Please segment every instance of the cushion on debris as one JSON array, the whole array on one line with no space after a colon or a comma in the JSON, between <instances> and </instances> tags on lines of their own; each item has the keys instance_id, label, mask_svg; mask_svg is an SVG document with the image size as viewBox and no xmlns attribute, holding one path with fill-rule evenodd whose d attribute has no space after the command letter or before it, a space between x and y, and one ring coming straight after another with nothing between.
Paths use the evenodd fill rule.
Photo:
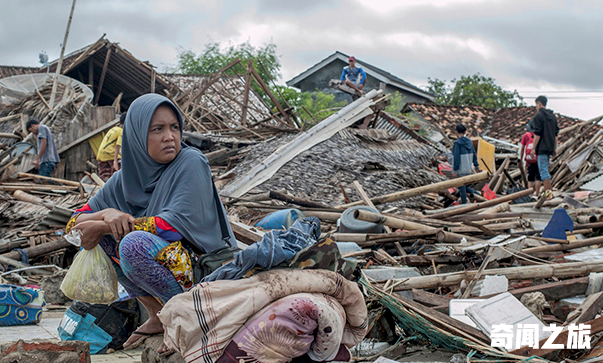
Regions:
<instances>
[{"instance_id":1,"label":"cushion on debris","mask_svg":"<svg viewBox=\"0 0 603 363\"><path fill-rule=\"evenodd\" d=\"M41 320L42 308L45 304L42 292L35 289L6 284L0 285L0 326L10 326L36 324Z\"/></svg>"}]
</instances>

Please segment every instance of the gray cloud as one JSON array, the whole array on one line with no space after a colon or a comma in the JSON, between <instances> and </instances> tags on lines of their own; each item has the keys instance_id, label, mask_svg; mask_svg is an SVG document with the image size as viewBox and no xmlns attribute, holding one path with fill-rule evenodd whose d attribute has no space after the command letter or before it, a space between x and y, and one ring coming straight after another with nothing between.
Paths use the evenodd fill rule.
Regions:
<instances>
[{"instance_id":1,"label":"gray cloud","mask_svg":"<svg viewBox=\"0 0 603 363\"><path fill-rule=\"evenodd\" d=\"M476 72L493 77L504 87L547 87L589 89L603 89L603 74L598 70L603 51L599 39L603 29L603 3L596 1L524 1L516 0L482 1L476 0L446 1L446 5L429 1L392 2L397 6L387 11L374 10L370 6L385 8L385 4L375 1L364 7L359 0L312 0L301 2L270 0L204 0L127 0L78 0L67 48L69 52L94 42L104 33L139 58L160 66L176 63L176 48L181 47L199 52L209 40L235 44L248 40L257 46L272 41L276 44L283 65L281 82L287 80L338 50L382 68L412 83L425 86L428 77L448 80ZM0 15L0 64L23 65L37 65L37 53L46 49L51 59L58 57L72 0L5 0Z\"/></svg>"}]
</instances>

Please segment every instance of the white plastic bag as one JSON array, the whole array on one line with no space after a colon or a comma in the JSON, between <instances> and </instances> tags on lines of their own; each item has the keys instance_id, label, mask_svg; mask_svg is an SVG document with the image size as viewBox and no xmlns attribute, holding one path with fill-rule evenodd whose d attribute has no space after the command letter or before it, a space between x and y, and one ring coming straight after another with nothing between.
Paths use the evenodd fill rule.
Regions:
<instances>
[{"instance_id":1,"label":"white plastic bag","mask_svg":"<svg viewBox=\"0 0 603 363\"><path fill-rule=\"evenodd\" d=\"M90 250L82 250L77 254L62 283L60 288L67 297L74 300L95 304L108 304L118 299L118 284L117 274L109 258L99 245Z\"/></svg>"}]
</instances>

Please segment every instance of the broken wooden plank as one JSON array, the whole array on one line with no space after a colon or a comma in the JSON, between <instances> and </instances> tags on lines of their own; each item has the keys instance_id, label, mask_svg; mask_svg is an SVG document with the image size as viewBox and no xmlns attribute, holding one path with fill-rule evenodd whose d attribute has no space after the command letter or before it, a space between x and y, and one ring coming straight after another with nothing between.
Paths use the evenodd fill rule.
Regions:
<instances>
[{"instance_id":1,"label":"broken wooden plank","mask_svg":"<svg viewBox=\"0 0 603 363\"><path fill-rule=\"evenodd\" d=\"M232 222L230 224L236 239L241 242L250 245L261 240L264 233L258 233L259 231L252 227L246 225L242 223Z\"/></svg>"},{"instance_id":2,"label":"broken wooden plank","mask_svg":"<svg viewBox=\"0 0 603 363\"><path fill-rule=\"evenodd\" d=\"M571 312L568 316L566 320L566 324L573 324L577 325L585 323L590 320L595 318L603 306L603 292L599 292L588 296L582 304L575 310Z\"/></svg>"}]
</instances>

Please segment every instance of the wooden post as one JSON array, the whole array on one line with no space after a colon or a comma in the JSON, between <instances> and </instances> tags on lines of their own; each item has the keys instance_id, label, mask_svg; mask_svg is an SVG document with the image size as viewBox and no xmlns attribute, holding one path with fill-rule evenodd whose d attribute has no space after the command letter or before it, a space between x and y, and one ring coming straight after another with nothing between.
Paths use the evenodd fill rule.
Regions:
<instances>
[{"instance_id":1,"label":"wooden post","mask_svg":"<svg viewBox=\"0 0 603 363\"><path fill-rule=\"evenodd\" d=\"M253 66L252 60L250 59L249 59L247 64L247 68L245 78L244 98L243 102L241 119L240 123L243 125L248 125L247 118L246 120L248 109L249 95L251 83L251 70L250 70Z\"/></svg>"},{"instance_id":2,"label":"wooden post","mask_svg":"<svg viewBox=\"0 0 603 363\"><path fill-rule=\"evenodd\" d=\"M90 57L88 62L89 70L89 75L88 73L89 81L89 83L88 81L91 90L95 89L94 88L94 61L92 57Z\"/></svg>"},{"instance_id":3,"label":"wooden post","mask_svg":"<svg viewBox=\"0 0 603 363\"><path fill-rule=\"evenodd\" d=\"M448 180L415 188L409 189L399 192L376 197L370 199L375 205L387 203L421 195L431 192L435 192L448 189L449 188L480 182L488 179L488 172L484 171L482 172L463 177ZM362 200L361 201L345 204L338 207L344 209L354 206L363 204Z\"/></svg>"},{"instance_id":4,"label":"wooden post","mask_svg":"<svg viewBox=\"0 0 603 363\"><path fill-rule=\"evenodd\" d=\"M155 93L156 81L156 71L153 69L151 72L151 93Z\"/></svg>"},{"instance_id":5,"label":"wooden post","mask_svg":"<svg viewBox=\"0 0 603 363\"><path fill-rule=\"evenodd\" d=\"M64 54L69 33L71 22L73 17L74 9L76 4L76 0L73 0L69 18L61 50L59 59L56 70L52 89L49 103L51 108L53 108L55 100L58 83L58 79L61 72Z\"/></svg>"},{"instance_id":6,"label":"wooden post","mask_svg":"<svg viewBox=\"0 0 603 363\"><path fill-rule=\"evenodd\" d=\"M112 49L110 45L108 45L107 53L105 59L103 66L103 67L100 78L99 85L96 92L94 100L94 104L97 105L99 100L107 70Z\"/></svg>"},{"instance_id":7,"label":"wooden post","mask_svg":"<svg viewBox=\"0 0 603 363\"><path fill-rule=\"evenodd\" d=\"M480 203L473 204L466 207L456 209L448 211L441 212L430 216L432 218L445 218L450 217L455 215L464 214L472 211L489 207L519 198L524 196L531 195L534 189L529 189L525 190L495 199Z\"/></svg>"}]
</instances>

